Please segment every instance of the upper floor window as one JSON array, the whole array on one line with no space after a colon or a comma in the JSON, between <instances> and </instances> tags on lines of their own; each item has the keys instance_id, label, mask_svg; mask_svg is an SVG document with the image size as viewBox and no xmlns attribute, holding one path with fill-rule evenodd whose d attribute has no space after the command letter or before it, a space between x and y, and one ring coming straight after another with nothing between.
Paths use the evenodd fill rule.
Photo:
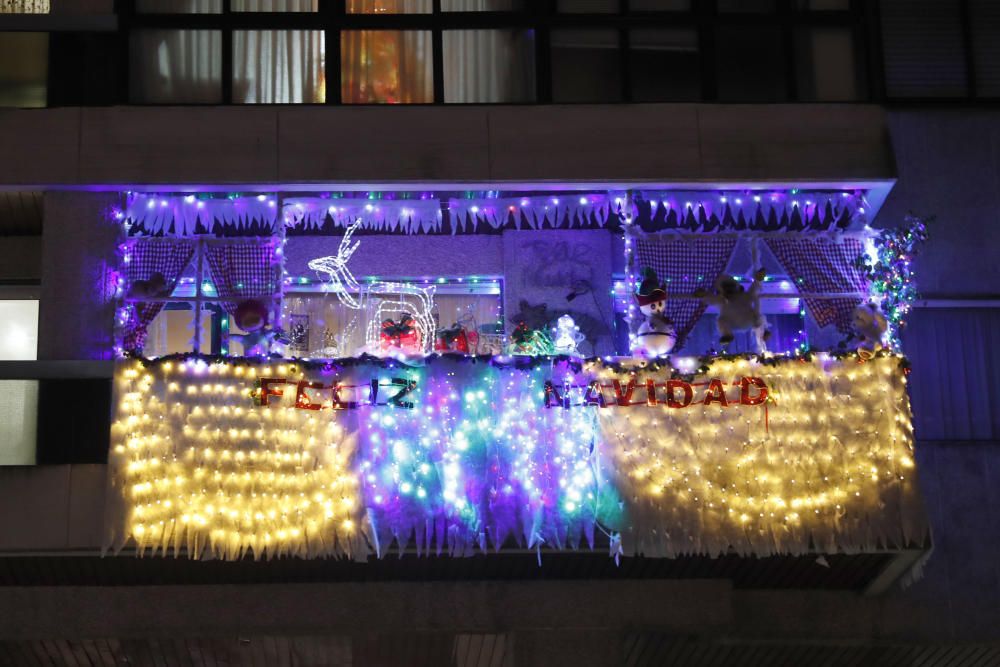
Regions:
<instances>
[{"instance_id":1,"label":"upper floor window","mask_svg":"<svg viewBox=\"0 0 1000 667\"><path fill-rule=\"evenodd\" d=\"M46 14L50 12L50 0L0 0L0 14Z\"/></svg>"},{"instance_id":2,"label":"upper floor window","mask_svg":"<svg viewBox=\"0 0 1000 667\"><path fill-rule=\"evenodd\" d=\"M850 101L868 97L862 9L845 0L752 1L638 0L566 0L541 4L512 0L351 0L324 5L316 0L138 0L135 12L122 15L132 43L130 100L139 103L304 103L371 104L719 101Z\"/></svg>"},{"instance_id":3,"label":"upper floor window","mask_svg":"<svg viewBox=\"0 0 1000 667\"><path fill-rule=\"evenodd\" d=\"M0 107L45 107L47 100L48 54L49 35L45 33L25 32L0 32Z\"/></svg>"}]
</instances>

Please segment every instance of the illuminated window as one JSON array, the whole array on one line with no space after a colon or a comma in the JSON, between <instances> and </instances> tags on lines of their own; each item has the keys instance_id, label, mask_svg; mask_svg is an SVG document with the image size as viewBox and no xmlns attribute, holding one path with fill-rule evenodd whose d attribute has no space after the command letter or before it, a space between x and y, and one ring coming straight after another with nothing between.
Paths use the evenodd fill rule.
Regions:
<instances>
[{"instance_id":1,"label":"illuminated window","mask_svg":"<svg viewBox=\"0 0 1000 667\"><path fill-rule=\"evenodd\" d=\"M349 104L386 103L392 104L425 103L433 102L433 66L431 33L427 31L365 31L346 31L341 33L342 80L341 85L342 102Z\"/></svg>"},{"instance_id":2,"label":"illuminated window","mask_svg":"<svg viewBox=\"0 0 1000 667\"><path fill-rule=\"evenodd\" d=\"M0 465L31 465L35 463L37 423L38 380L0 380ZM35 360L37 356L38 310L39 301L35 300L0 300L0 360Z\"/></svg>"},{"instance_id":3,"label":"illuminated window","mask_svg":"<svg viewBox=\"0 0 1000 667\"><path fill-rule=\"evenodd\" d=\"M0 360L35 360L37 356L38 314L39 301L35 300L0 300Z\"/></svg>"},{"instance_id":4,"label":"illuminated window","mask_svg":"<svg viewBox=\"0 0 1000 667\"><path fill-rule=\"evenodd\" d=\"M143 30L132 33L130 43L131 60L130 75L130 97L134 103L222 103L222 36L219 30Z\"/></svg>"},{"instance_id":5,"label":"illuminated window","mask_svg":"<svg viewBox=\"0 0 1000 667\"><path fill-rule=\"evenodd\" d=\"M441 11L446 12L489 11L508 11L519 10L523 8L524 4L522 0L441 0Z\"/></svg>"},{"instance_id":6,"label":"illuminated window","mask_svg":"<svg viewBox=\"0 0 1000 667\"><path fill-rule=\"evenodd\" d=\"M48 33L8 32L0 34L0 106L15 107L45 107L47 100L48 52Z\"/></svg>"},{"instance_id":7,"label":"illuminated window","mask_svg":"<svg viewBox=\"0 0 1000 667\"><path fill-rule=\"evenodd\" d=\"M50 12L50 0L0 0L0 14L46 14Z\"/></svg>"},{"instance_id":8,"label":"illuminated window","mask_svg":"<svg viewBox=\"0 0 1000 667\"><path fill-rule=\"evenodd\" d=\"M332 293L316 293L314 286L301 291L285 291L282 320L289 332L290 342L288 352L291 356L322 358L357 355L365 351L367 320L373 309L359 310L351 309ZM470 353L488 354L502 352L502 298L500 282L480 282L474 287L466 282L458 283L435 284L434 307L431 316L439 335L438 340L444 340L446 335L443 330L457 331L456 326L465 331ZM398 298L395 294L368 295L376 304L380 298ZM398 317L400 313L390 313L386 317ZM418 304L412 303L413 310L418 309Z\"/></svg>"},{"instance_id":9,"label":"illuminated window","mask_svg":"<svg viewBox=\"0 0 1000 667\"><path fill-rule=\"evenodd\" d=\"M432 13L432 0L347 0L346 7L347 13L368 14L399 14Z\"/></svg>"},{"instance_id":10,"label":"illuminated window","mask_svg":"<svg viewBox=\"0 0 1000 667\"><path fill-rule=\"evenodd\" d=\"M239 30L233 32L233 103L321 103L326 99L324 68L325 43L323 31L290 30L286 31L246 31Z\"/></svg>"},{"instance_id":11,"label":"illuminated window","mask_svg":"<svg viewBox=\"0 0 1000 667\"><path fill-rule=\"evenodd\" d=\"M222 13L222 0L136 0L136 11L140 13Z\"/></svg>"},{"instance_id":12,"label":"illuminated window","mask_svg":"<svg viewBox=\"0 0 1000 667\"><path fill-rule=\"evenodd\" d=\"M318 9L318 0L231 0L231 9L235 12L316 12Z\"/></svg>"},{"instance_id":13,"label":"illuminated window","mask_svg":"<svg viewBox=\"0 0 1000 667\"><path fill-rule=\"evenodd\" d=\"M534 40L532 31L490 30L446 30L443 34L444 82L445 103L483 103L532 102L535 98Z\"/></svg>"}]
</instances>

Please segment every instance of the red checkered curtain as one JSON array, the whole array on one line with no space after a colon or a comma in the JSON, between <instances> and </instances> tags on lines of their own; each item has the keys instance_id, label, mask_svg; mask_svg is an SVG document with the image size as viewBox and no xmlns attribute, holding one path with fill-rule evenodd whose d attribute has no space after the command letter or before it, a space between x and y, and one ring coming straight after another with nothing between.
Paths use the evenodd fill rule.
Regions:
<instances>
[{"instance_id":1,"label":"red checkered curtain","mask_svg":"<svg viewBox=\"0 0 1000 667\"><path fill-rule=\"evenodd\" d=\"M766 239L766 244L780 264L784 267L801 292L818 294L827 293L860 292L859 297L830 298L826 299L806 298L804 303L819 327L824 327L833 324L844 334L852 331L852 312L864 299L869 290L868 282L853 263L865 252L862 242L856 238L824 239L806 239Z\"/></svg>"},{"instance_id":2,"label":"red checkered curtain","mask_svg":"<svg viewBox=\"0 0 1000 667\"><path fill-rule=\"evenodd\" d=\"M726 269L736 248L735 237L703 238L672 237L662 238L636 239L636 276L640 275L645 268L652 268L660 280L665 283L668 296L665 314L673 322L677 335L679 348L705 310L707 305L698 298L672 299L671 294L692 294L699 288L711 289L716 280Z\"/></svg>"},{"instance_id":3,"label":"red checkered curtain","mask_svg":"<svg viewBox=\"0 0 1000 667\"><path fill-rule=\"evenodd\" d=\"M172 292L180 275L191 260L195 250L195 242L159 239L137 239L128 243L123 268L127 291L131 289L135 281L149 280L154 273L162 274L166 282L165 294ZM123 349L130 352L141 351L144 345L148 327L163 308L165 301L134 303L128 305L122 338Z\"/></svg>"},{"instance_id":4,"label":"red checkered curtain","mask_svg":"<svg viewBox=\"0 0 1000 667\"><path fill-rule=\"evenodd\" d=\"M263 241L259 243L249 243L245 242L226 244L210 243L206 245L205 256L211 277L220 298L233 298L234 302L225 302L221 304L230 315L234 314L238 301L247 298L262 298L267 301L279 292L280 266L275 258L274 247L272 241Z\"/></svg>"}]
</instances>

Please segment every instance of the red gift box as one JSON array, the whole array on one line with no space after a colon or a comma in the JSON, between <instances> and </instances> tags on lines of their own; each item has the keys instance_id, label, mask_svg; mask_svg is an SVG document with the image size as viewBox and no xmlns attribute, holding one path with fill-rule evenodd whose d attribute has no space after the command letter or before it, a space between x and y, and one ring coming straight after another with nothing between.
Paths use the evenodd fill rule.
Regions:
<instances>
[{"instance_id":1,"label":"red gift box","mask_svg":"<svg viewBox=\"0 0 1000 667\"><path fill-rule=\"evenodd\" d=\"M397 350L410 354L416 354L422 352L420 335L415 327L412 317L404 316L398 323L391 320L383 321L380 336L380 344L382 352L387 352L391 350Z\"/></svg>"}]
</instances>

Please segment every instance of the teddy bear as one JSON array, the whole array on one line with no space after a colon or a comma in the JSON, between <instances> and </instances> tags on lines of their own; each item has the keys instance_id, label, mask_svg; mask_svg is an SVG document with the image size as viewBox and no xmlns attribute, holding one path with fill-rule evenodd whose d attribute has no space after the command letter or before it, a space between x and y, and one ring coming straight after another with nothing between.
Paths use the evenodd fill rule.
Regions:
<instances>
[{"instance_id":1,"label":"teddy bear","mask_svg":"<svg viewBox=\"0 0 1000 667\"><path fill-rule=\"evenodd\" d=\"M871 303L857 305L852 314L852 323L854 330L854 337L860 339L860 344L857 351L862 357L871 355L882 348L881 341L888 327L887 320L876 304Z\"/></svg>"},{"instance_id":2,"label":"teddy bear","mask_svg":"<svg viewBox=\"0 0 1000 667\"><path fill-rule=\"evenodd\" d=\"M695 291L695 295L702 299L704 303L718 307L717 327L722 345L726 345L734 340L734 332L749 329L753 332L758 353L766 351L766 343L770 337L769 325L761 311L760 292L766 273L762 267L754 275L754 279L748 291L733 278L727 275L719 276L714 285L714 292L708 292L703 287Z\"/></svg>"},{"instance_id":3,"label":"teddy bear","mask_svg":"<svg viewBox=\"0 0 1000 667\"><path fill-rule=\"evenodd\" d=\"M648 357L656 357L668 354L674 347L677 341L676 331L672 321L664 314L667 296L664 284L659 282L654 270L647 268L642 281L635 295L635 299L645 319L640 324L637 331L637 350Z\"/></svg>"}]
</instances>

